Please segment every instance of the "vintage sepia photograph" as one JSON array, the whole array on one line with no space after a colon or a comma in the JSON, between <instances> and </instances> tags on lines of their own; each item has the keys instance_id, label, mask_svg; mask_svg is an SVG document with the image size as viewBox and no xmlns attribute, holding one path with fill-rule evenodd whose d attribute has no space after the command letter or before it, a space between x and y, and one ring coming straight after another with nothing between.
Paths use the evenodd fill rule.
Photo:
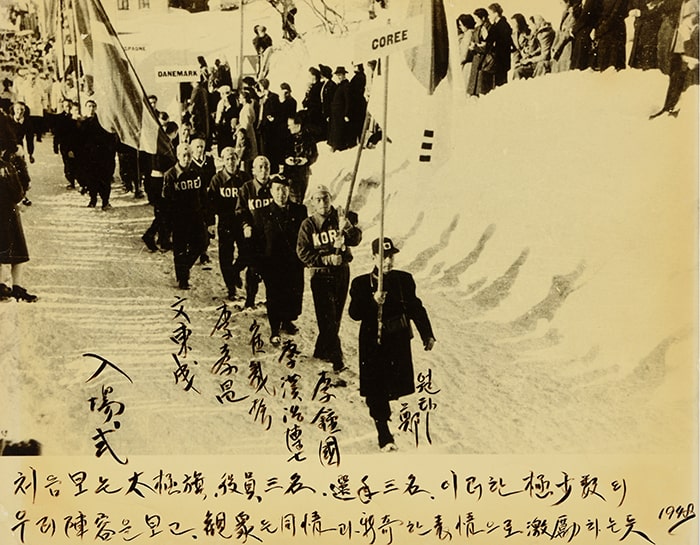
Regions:
<instances>
[{"instance_id":1,"label":"vintage sepia photograph","mask_svg":"<svg viewBox=\"0 0 700 545\"><path fill-rule=\"evenodd\" d=\"M570 542L694 543L698 535L698 0L690 0L175 0L0 0L0 544L77 543L84 539L144 543L294 543Z\"/></svg>"}]
</instances>

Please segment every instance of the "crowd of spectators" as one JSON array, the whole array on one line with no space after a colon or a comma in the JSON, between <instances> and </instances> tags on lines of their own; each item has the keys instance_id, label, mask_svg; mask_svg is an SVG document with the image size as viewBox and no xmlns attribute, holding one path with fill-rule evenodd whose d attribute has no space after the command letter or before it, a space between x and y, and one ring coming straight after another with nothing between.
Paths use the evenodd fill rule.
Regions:
<instances>
[{"instance_id":1,"label":"crowd of spectators","mask_svg":"<svg viewBox=\"0 0 700 545\"><path fill-rule=\"evenodd\" d=\"M468 97L484 95L508 81L538 77L549 73L591 69L601 72L611 67L619 71L628 67L640 69L658 69L669 76L673 73L673 56L682 53L690 58L691 71L685 82L686 87L697 82L697 0L562 0L563 8L561 19L554 24L538 14L526 15L514 12L508 20L499 4L494 3L485 8L477 8L473 14L461 14L456 21L459 39L460 63ZM678 43L677 30L685 24L690 26L688 45L695 44L695 51L684 51L683 45ZM629 60L626 56L628 18L633 18L634 32ZM693 24L695 35L691 37Z\"/></svg>"}]
</instances>

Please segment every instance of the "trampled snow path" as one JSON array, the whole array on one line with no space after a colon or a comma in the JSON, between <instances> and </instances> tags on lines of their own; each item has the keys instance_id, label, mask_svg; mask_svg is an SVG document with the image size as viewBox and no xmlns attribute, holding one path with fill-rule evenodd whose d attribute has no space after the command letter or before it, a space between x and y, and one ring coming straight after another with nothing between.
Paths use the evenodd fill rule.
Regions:
<instances>
[{"instance_id":1,"label":"trampled snow path","mask_svg":"<svg viewBox=\"0 0 700 545\"><path fill-rule=\"evenodd\" d=\"M396 433L401 453L656 452L686 448L693 440L695 377L692 307L695 173L672 156L692 157L692 141L680 139L692 126L692 116L647 122L639 102L620 113L619 98L604 101L583 91L610 74L580 74L522 84L494 93L472 109L469 120L494 119L481 127L480 138L468 142L469 157L456 153L432 178L398 153L390 162L388 230L402 249L396 265L413 272L439 341L429 355L414 343L416 373L432 372L434 390L429 446L422 412L416 449L412 430ZM190 293L175 290L171 254L150 254L139 240L150 219L150 207L114 186L114 210L86 209L86 198L65 190L59 162L46 141L38 145L31 194L34 204L22 214L32 257L26 283L41 299L34 305L6 302L1 305L2 430L13 440L36 438L48 454L93 454L95 427L104 426L105 414L90 410L90 397L101 397L101 385L114 387L110 399L125 403L120 428L109 439L118 454L286 453L285 431L298 422L306 456L314 456L326 434L312 421L324 407L337 415L338 445L345 454L375 452L373 426L356 388L356 325L346 315L341 332L349 371L349 387L329 390L334 397L324 403L314 390L324 365L309 358L316 332L312 303L307 292L297 343L301 354L292 372L270 347L252 357L250 325L257 319L264 341L268 335L263 309L231 315L230 363L239 369L231 378L211 373L223 343L220 331L211 336L224 292L212 246L213 271L195 265ZM377 233L377 152L368 150L354 204L366 236L351 267L353 276L369 270L369 243ZM355 152L331 154L324 150L313 174L343 196ZM189 391L183 373L175 380L178 318L172 306L180 295L191 322L190 352L181 359L195 378ZM562 121L587 135L603 118L628 125L628 129L602 127L594 136L576 141L555 132L538 146L531 138L530 115L541 118L538 135ZM606 81L621 90L639 89L640 78L653 83L644 100L663 87L663 79L629 73ZM506 118L510 122L500 168L468 158L486 156ZM100 362L84 353L100 354L126 371L133 383L111 371L86 384ZM263 388L249 376L250 359L259 360L268 379ZM233 378L236 403L216 401L225 379ZM301 400L294 400L281 378L298 372ZM507 93L532 102L534 115L506 101ZM573 96L590 114L567 113L562 104ZM410 416L420 412L418 394L405 399ZM394 403L393 428L399 427L401 405ZM291 405L299 405L304 421L293 420ZM607 159L595 163L586 154L594 150ZM561 162L571 165L567 180L562 180ZM270 431L265 431L267 416L273 417Z\"/></svg>"}]
</instances>

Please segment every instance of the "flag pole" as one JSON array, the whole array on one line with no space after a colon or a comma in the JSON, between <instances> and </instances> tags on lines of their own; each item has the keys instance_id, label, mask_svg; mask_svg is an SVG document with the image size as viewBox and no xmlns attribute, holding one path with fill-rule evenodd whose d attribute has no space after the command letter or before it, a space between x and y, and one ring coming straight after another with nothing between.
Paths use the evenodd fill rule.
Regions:
<instances>
[{"instance_id":1,"label":"flag pole","mask_svg":"<svg viewBox=\"0 0 700 545\"><path fill-rule=\"evenodd\" d=\"M56 40L60 40L60 58L57 58L58 68L60 72L61 80L64 83L66 70L65 63L65 54L64 15L64 0L58 0L58 12L56 15L57 21L55 22L59 28Z\"/></svg>"},{"instance_id":2,"label":"flag pole","mask_svg":"<svg viewBox=\"0 0 700 545\"><path fill-rule=\"evenodd\" d=\"M72 37L75 50L75 81L79 115L82 115L82 105L80 89L80 60L78 52L78 38L77 17L76 6L75 4L76 0L71 0L72 22L73 32Z\"/></svg>"},{"instance_id":3,"label":"flag pole","mask_svg":"<svg viewBox=\"0 0 700 545\"><path fill-rule=\"evenodd\" d=\"M382 132L382 162L380 192L381 196L380 211L380 225L378 251L379 249L378 277L377 292L381 294L383 289L384 232L385 200L386 170L387 142L388 99L389 79L389 56L385 56L385 63L384 107L383 117ZM377 343L381 345L382 323L383 305L379 303L378 311Z\"/></svg>"},{"instance_id":4,"label":"flag pole","mask_svg":"<svg viewBox=\"0 0 700 545\"><path fill-rule=\"evenodd\" d=\"M363 124L363 126L358 144L359 146L356 156L352 174L351 181L346 202L345 211L349 210L359 168L360 161L365 142L371 116L369 112L369 101L368 99Z\"/></svg>"},{"instance_id":5,"label":"flag pole","mask_svg":"<svg viewBox=\"0 0 700 545\"><path fill-rule=\"evenodd\" d=\"M243 87L243 58L244 36L244 6L245 0L240 0L240 43L239 58L238 89L240 93Z\"/></svg>"}]
</instances>

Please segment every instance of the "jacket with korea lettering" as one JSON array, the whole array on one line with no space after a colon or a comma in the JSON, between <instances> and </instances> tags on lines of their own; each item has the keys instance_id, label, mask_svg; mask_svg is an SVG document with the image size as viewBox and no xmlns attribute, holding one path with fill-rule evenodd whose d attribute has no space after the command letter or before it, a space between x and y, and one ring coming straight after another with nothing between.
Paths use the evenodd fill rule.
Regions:
<instances>
[{"instance_id":1,"label":"jacket with korea lettering","mask_svg":"<svg viewBox=\"0 0 700 545\"><path fill-rule=\"evenodd\" d=\"M335 267L331 264L329 256L339 253L342 257L342 266L346 266L353 258L350 247L358 245L362 238L362 231L350 222L341 233L339 226L339 217L336 209L332 207L327 218L315 213L302 222L297 240L297 254L300 260L309 268L330 268ZM335 242L339 235L344 236L344 243L341 249L337 249Z\"/></svg>"}]
</instances>

